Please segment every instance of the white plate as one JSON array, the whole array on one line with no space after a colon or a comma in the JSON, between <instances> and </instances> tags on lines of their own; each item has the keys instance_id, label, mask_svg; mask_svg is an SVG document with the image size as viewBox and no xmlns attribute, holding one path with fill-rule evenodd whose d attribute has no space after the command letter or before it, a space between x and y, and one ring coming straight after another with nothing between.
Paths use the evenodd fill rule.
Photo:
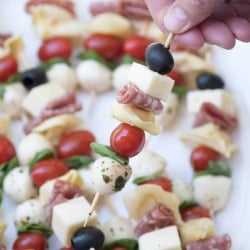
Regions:
<instances>
[{"instance_id":1,"label":"white plate","mask_svg":"<svg viewBox=\"0 0 250 250\"><path fill-rule=\"evenodd\" d=\"M250 99L248 95L250 89L249 70L249 65L250 45L238 42L233 50L229 51L218 48L214 48L214 61L219 73L224 78L228 88L235 95L239 108L240 125L237 131L234 135L234 139L240 150L236 157L231 161L233 181L232 192L227 207L220 213L215 218L218 233L229 233L233 240L233 250L244 250L249 248L250 223L249 208L250 210L249 192L250 188L249 151L250 146L249 125L249 115ZM191 180L192 172L188 161L191 149L184 145L178 140L177 135L180 130L191 128L191 117L184 115L183 121L176 124L175 128L155 137L152 138L149 147L154 150L165 156L168 163L168 172L172 178L182 178L188 181ZM26 46L26 52L29 59L32 64L37 62L36 52L40 43L36 35L32 26L31 17L24 12L24 8L25 0L10 0L8 1L0 0L1 5L0 12L0 32L9 32L22 35ZM105 144L109 144L109 136L118 122L114 120L110 119L110 104L115 98L114 92L98 96L94 104L92 115L88 115L87 111L90 100L89 95L83 95L81 100L84 106L84 110L82 115L85 122L85 126L94 132L99 142ZM5 197L4 203L0 210L0 217L9 224L4 239L9 250L16 237L16 232L13 222L13 218L14 204ZM110 197L116 209L123 214L126 213L121 202L121 192ZM83 0L77 0L77 10L81 15L82 19L87 16L86 11L86 7L89 1ZM54 236L49 241L50 249L53 250L59 249L60 245ZM100 220L107 220L110 215L106 214L101 216ZM99 125L105 123L105 129Z\"/></svg>"}]
</instances>

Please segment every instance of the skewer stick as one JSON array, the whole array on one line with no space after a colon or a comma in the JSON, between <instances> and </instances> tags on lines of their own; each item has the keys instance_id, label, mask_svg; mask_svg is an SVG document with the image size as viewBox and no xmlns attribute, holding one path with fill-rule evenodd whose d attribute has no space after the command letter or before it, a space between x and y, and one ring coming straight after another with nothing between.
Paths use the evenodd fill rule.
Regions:
<instances>
[{"instance_id":1,"label":"skewer stick","mask_svg":"<svg viewBox=\"0 0 250 250\"><path fill-rule=\"evenodd\" d=\"M174 33L170 32L166 39L164 46L167 48L171 47L170 46L170 44L174 37Z\"/></svg>"},{"instance_id":2,"label":"skewer stick","mask_svg":"<svg viewBox=\"0 0 250 250\"><path fill-rule=\"evenodd\" d=\"M85 227L88 223L91 216L94 211L96 206L98 202L100 197L100 193L98 191L95 195L91 204L90 210L85 221L84 222L83 227Z\"/></svg>"}]
</instances>

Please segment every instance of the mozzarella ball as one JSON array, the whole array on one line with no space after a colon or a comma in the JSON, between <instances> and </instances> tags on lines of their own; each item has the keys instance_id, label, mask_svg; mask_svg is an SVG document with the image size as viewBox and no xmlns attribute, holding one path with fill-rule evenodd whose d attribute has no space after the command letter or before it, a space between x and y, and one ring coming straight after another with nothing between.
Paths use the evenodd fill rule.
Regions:
<instances>
[{"instance_id":1,"label":"mozzarella ball","mask_svg":"<svg viewBox=\"0 0 250 250\"><path fill-rule=\"evenodd\" d=\"M179 198L180 202L182 202L188 200L193 200L193 191L191 186L186 183L182 180L178 179L172 181L172 190L175 195Z\"/></svg>"},{"instance_id":2,"label":"mozzarella ball","mask_svg":"<svg viewBox=\"0 0 250 250\"><path fill-rule=\"evenodd\" d=\"M121 89L127 84L129 83L128 80L128 74L131 67L131 65L129 64L123 64L115 68L115 70L113 72L112 84L115 90L119 91Z\"/></svg>"},{"instance_id":3,"label":"mozzarella ball","mask_svg":"<svg viewBox=\"0 0 250 250\"><path fill-rule=\"evenodd\" d=\"M75 70L71 67L68 65L64 63L60 63L53 65L46 73L49 82L50 82L53 84L58 84L62 86L65 89L69 91L69 90L73 90L77 88L78 82Z\"/></svg>"},{"instance_id":4,"label":"mozzarella ball","mask_svg":"<svg viewBox=\"0 0 250 250\"><path fill-rule=\"evenodd\" d=\"M12 200L17 203L19 203L36 196L37 194L37 190L34 186L30 175L29 167L27 166L19 166L21 167L17 167L10 171L4 179L3 185L3 189L7 196L9 196L11 200Z\"/></svg>"},{"instance_id":5,"label":"mozzarella ball","mask_svg":"<svg viewBox=\"0 0 250 250\"><path fill-rule=\"evenodd\" d=\"M47 216L46 215L44 207L42 207L40 202L39 199L29 199L17 205L14 217L15 224L18 230L20 228L26 223L30 224L35 223L35 224L39 224L47 228L49 227L49 220Z\"/></svg>"},{"instance_id":6,"label":"mozzarella ball","mask_svg":"<svg viewBox=\"0 0 250 250\"><path fill-rule=\"evenodd\" d=\"M23 85L20 83L14 83L16 84L11 84L7 86L6 86L3 98L2 104L2 108L4 112L8 113L8 116L9 114L11 118L16 119L20 118L23 110L22 111L22 106L21 106L24 99L27 94L27 92Z\"/></svg>"},{"instance_id":7,"label":"mozzarella ball","mask_svg":"<svg viewBox=\"0 0 250 250\"><path fill-rule=\"evenodd\" d=\"M219 176L205 175L206 176L202 176L194 178L193 184L194 194L194 200L199 204L207 208L213 212L217 212L223 209L228 200L231 186L231 179L227 177L223 176Z\"/></svg>"},{"instance_id":8,"label":"mozzarella ball","mask_svg":"<svg viewBox=\"0 0 250 250\"><path fill-rule=\"evenodd\" d=\"M95 161L91 167L91 176L93 187L95 191L100 193L101 194L111 194L121 190L125 185L128 179L130 178L132 170L130 166L126 165L122 165L120 164L116 161L108 157L101 157Z\"/></svg>"},{"instance_id":9,"label":"mozzarella ball","mask_svg":"<svg viewBox=\"0 0 250 250\"><path fill-rule=\"evenodd\" d=\"M85 90L92 92L100 93L104 92L108 90L112 87L112 71L104 65L94 60L86 60L81 62L80 62L76 69L76 71L77 77L81 87Z\"/></svg>"},{"instance_id":10,"label":"mozzarella ball","mask_svg":"<svg viewBox=\"0 0 250 250\"><path fill-rule=\"evenodd\" d=\"M29 163L35 155L37 153L45 149L49 149L53 150L53 148L50 142L43 136L39 134L35 133L31 133L23 138L20 142L17 147L17 154L19 161L21 165L28 165Z\"/></svg>"}]
</instances>

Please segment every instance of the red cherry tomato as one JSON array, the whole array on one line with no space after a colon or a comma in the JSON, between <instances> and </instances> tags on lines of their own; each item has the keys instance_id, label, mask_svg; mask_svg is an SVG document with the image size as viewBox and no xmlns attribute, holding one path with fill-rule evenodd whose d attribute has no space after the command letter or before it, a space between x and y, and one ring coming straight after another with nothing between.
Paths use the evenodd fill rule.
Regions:
<instances>
[{"instance_id":1,"label":"red cherry tomato","mask_svg":"<svg viewBox=\"0 0 250 250\"><path fill-rule=\"evenodd\" d=\"M125 54L128 54L134 58L140 60L145 61L145 51L148 45L152 43L154 41L146 37L138 35L134 35L129 37L124 41L123 48Z\"/></svg>"},{"instance_id":2,"label":"red cherry tomato","mask_svg":"<svg viewBox=\"0 0 250 250\"><path fill-rule=\"evenodd\" d=\"M95 142L95 138L91 131L85 130L77 130L79 131L74 131L69 133L64 136L63 136L58 145L56 150L58 158L65 158L77 155L86 155L90 156L92 153L92 149L91 151L90 144L93 142Z\"/></svg>"},{"instance_id":3,"label":"red cherry tomato","mask_svg":"<svg viewBox=\"0 0 250 250\"><path fill-rule=\"evenodd\" d=\"M91 35L87 38L85 39L83 43L83 47L88 50L92 50L96 51L99 55L108 60L109 60L113 61L117 59L121 56L123 52L123 47L122 49L123 44L121 39L115 36L110 35L106 34L97 33Z\"/></svg>"},{"instance_id":4,"label":"red cherry tomato","mask_svg":"<svg viewBox=\"0 0 250 250\"><path fill-rule=\"evenodd\" d=\"M190 159L191 161L191 163L195 171L199 171L204 170L206 169L209 163L209 161L213 161L218 160L220 156L219 153L208 147L204 146L201 146L197 147L192 151Z\"/></svg>"},{"instance_id":5,"label":"red cherry tomato","mask_svg":"<svg viewBox=\"0 0 250 250\"><path fill-rule=\"evenodd\" d=\"M143 130L134 126L129 125L125 123L123 123L114 129L111 135L110 140L110 144L112 149L119 155L126 158L135 156L137 154L141 151L145 143L145 134Z\"/></svg>"},{"instance_id":6,"label":"red cherry tomato","mask_svg":"<svg viewBox=\"0 0 250 250\"><path fill-rule=\"evenodd\" d=\"M15 149L11 141L6 137L2 135L0 135L0 164L4 163L10 160L14 157L15 157L16 153Z\"/></svg>"},{"instance_id":7,"label":"red cherry tomato","mask_svg":"<svg viewBox=\"0 0 250 250\"><path fill-rule=\"evenodd\" d=\"M172 70L172 71L167 74L167 75L175 81L175 86L179 86L183 85L183 81L181 73L177 70L175 69Z\"/></svg>"},{"instance_id":8,"label":"red cherry tomato","mask_svg":"<svg viewBox=\"0 0 250 250\"><path fill-rule=\"evenodd\" d=\"M24 250L28 249L37 250L43 250L47 249L47 242L46 238L43 233L39 232L26 232L21 234L20 234L13 244L13 250Z\"/></svg>"},{"instance_id":9,"label":"red cherry tomato","mask_svg":"<svg viewBox=\"0 0 250 250\"><path fill-rule=\"evenodd\" d=\"M39 58L41 61L45 61L56 57L60 57L68 59L70 56L72 52L72 47L71 43L67 38L59 37L53 37L55 38L50 38L44 41L44 42L39 49L38 54Z\"/></svg>"},{"instance_id":10,"label":"red cherry tomato","mask_svg":"<svg viewBox=\"0 0 250 250\"><path fill-rule=\"evenodd\" d=\"M6 56L8 57L1 58L0 61L0 82L4 82L4 81L8 80L9 77L14 74L17 73L18 69L18 65L15 57L11 56Z\"/></svg>"},{"instance_id":11,"label":"red cherry tomato","mask_svg":"<svg viewBox=\"0 0 250 250\"><path fill-rule=\"evenodd\" d=\"M187 221L191 220L205 217L208 218L212 218L210 211L207 208L199 206L193 206L185 208L181 211L181 216L183 220L183 221Z\"/></svg>"},{"instance_id":12,"label":"red cherry tomato","mask_svg":"<svg viewBox=\"0 0 250 250\"><path fill-rule=\"evenodd\" d=\"M172 191L172 185L170 180L164 177L158 177L156 178L155 178L141 182L140 185L143 184L153 184L158 185L164 190L170 192Z\"/></svg>"},{"instance_id":13,"label":"red cherry tomato","mask_svg":"<svg viewBox=\"0 0 250 250\"><path fill-rule=\"evenodd\" d=\"M52 159L48 159L42 160L36 163L33 167L31 172L31 176L34 183L35 184L38 186L40 186L50 179L53 179L62 175L63 175L68 172L69 168L68 167L62 160L51 158Z\"/></svg>"}]
</instances>

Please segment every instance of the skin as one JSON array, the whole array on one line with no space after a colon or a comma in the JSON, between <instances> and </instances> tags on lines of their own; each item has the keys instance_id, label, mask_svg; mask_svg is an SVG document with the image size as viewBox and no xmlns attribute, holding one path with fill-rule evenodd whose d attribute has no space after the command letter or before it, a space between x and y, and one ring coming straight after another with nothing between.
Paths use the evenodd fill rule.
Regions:
<instances>
[{"instance_id":1,"label":"skin","mask_svg":"<svg viewBox=\"0 0 250 250\"><path fill-rule=\"evenodd\" d=\"M250 42L250 0L233 0L229 1L213 0L156 0L144 0L151 14L155 21L164 33L168 34L169 32L173 32L175 35L175 40L186 44L186 45L196 49L201 48L205 42L211 44L219 46L226 49L231 49L234 47L236 40L244 42Z\"/></svg>"}]
</instances>

